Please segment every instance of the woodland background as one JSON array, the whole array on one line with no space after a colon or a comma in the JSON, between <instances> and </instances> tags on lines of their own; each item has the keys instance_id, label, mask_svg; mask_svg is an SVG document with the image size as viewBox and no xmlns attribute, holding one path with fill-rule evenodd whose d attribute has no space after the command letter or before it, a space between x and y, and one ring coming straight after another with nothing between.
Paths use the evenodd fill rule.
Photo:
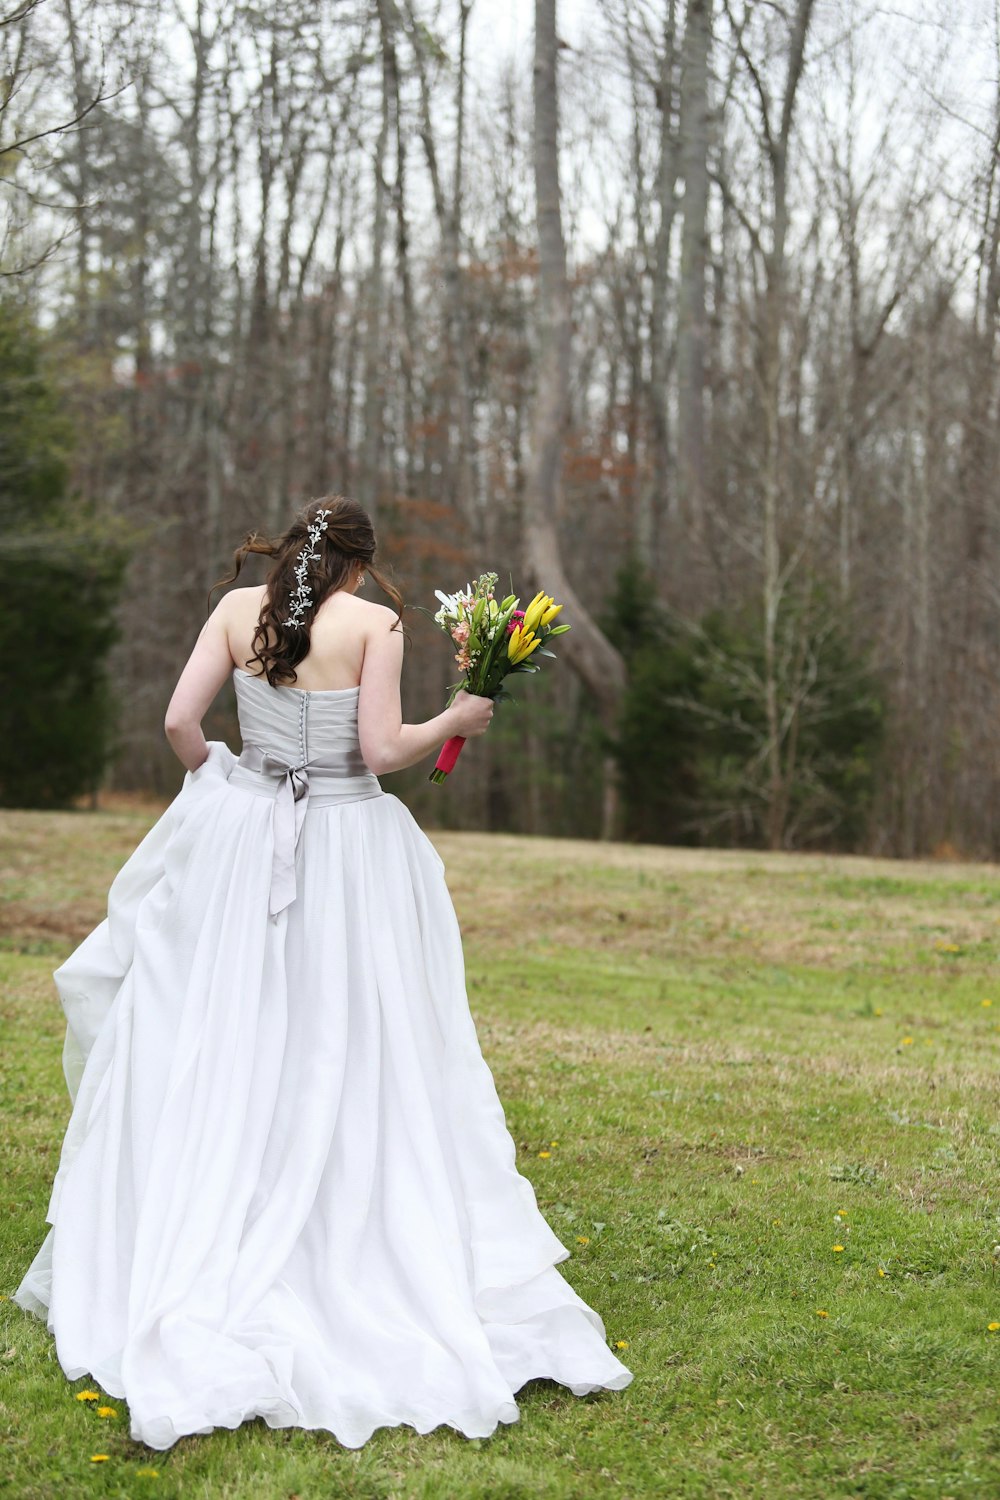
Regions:
<instances>
[{"instance_id":1,"label":"woodland background","mask_svg":"<svg viewBox=\"0 0 1000 1500\"><path fill-rule=\"evenodd\" d=\"M1000 23L992 0L883 6L855 0L562 0L523 5L524 44L504 50L501 0L174 0L29 0L0 17L0 272L0 596L3 600L0 800L46 805L100 785L170 796L181 774L161 732L165 704L206 612L206 596L247 529L280 531L306 497L346 491L367 505L408 605L427 607L484 567L567 600L559 665L532 680L442 789L425 784L427 766L390 780L423 820L457 826L729 844L998 856L1000 788L994 751L998 625L998 294L1000 290ZM454 670L445 640L412 608L403 705L409 719L437 713ZM37 770L59 758L25 752L27 726L81 747L68 781ZM233 740L235 706L225 693L206 731Z\"/></svg>"}]
</instances>

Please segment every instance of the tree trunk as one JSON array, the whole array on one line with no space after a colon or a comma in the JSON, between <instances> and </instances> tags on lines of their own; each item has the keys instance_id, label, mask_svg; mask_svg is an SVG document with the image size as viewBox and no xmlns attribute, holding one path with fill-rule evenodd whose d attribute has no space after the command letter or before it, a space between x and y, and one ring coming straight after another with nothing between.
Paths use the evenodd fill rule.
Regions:
<instances>
[{"instance_id":1,"label":"tree trunk","mask_svg":"<svg viewBox=\"0 0 1000 1500\"><path fill-rule=\"evenodd\" d=\"M700 562L703 546L705 486L704 459L704 397L706 341L706 227L708 203L709 105L708 84L712 29L711 0L690 0L684 38L682 71L681 164L684 186L680 281L678 299L677 360L678 423L677 432L678 477L680 506L693 555Z\"/></svg>"},{"instance_id":2,"label":"tree trunk","mask_svg":"<svg viewBox=\"0 0 1000 1500\"><path fill-rule=\"evenodd\" d=\"M528 569L535 583L565 604L565 621L573 627L561 640L564 655L593 696L605 734L614 737L627 677L623 658L602 633L568 579L563 562L556 522L564 437L569 405L570 299L562 225L558 162L558 123L555 0L536 0L534 83L534 168L539 266L538 308L539 354L531 452L525 483L525 540ZM601 837L612 838L617 822L616 776L610 755L606 762Z\"/></svg>"},{"instance_id":3,"label":"tree trunk","mask_svg":"<svg viewBox=\"0 0 1000 1500\"><path fill-rule=\"evenodd\" d=\"M673 121L675 53L675 0L669 0L661 58L658 98L660 126L659 157L656 186L658 217L653 270L650 327L650 478L640 505L638 536L641 554L647 559L654 577L662 577L665 569L661 568L662 522L667 510L670 479L669 374L668 320L670 247L673 228L679 139Z\"/></svg>"},{"instance_id":4,"label":"tree trunk","mask_svg":"<svg viewBox=\"0 0 1000 1500\"><path fill-rule=\"evenodd\" d=\"M401 322L397 332L397 342L401 390L400 419L403 441L402 474L394 477L394 489L411 498L415 495L415 436L414 351L418 345L419 336L410 265L410 231L407 216L406 187L406 136L402 112L399 66L395 40L395 27L397 20L391 25L383 23L382 36L385 87L391 91L391 111L394 137L395 171L393 194L396 222L396 268Z\"/></svg>"},{"instance_id":5,"label":"tree trunk","mask_svg":"<svg viewBox=\"0 0 1000 1500\"><path fill-rule=\"evenodd\" d=\"M357 495L376 525L380 482L384 399L382 325L383 291L383 258L386 228L386 159L391 129L391 115L394 99L391 40L395 29L395 6L388 0L377 0L382 46L382 90L381 119L374 164L375 187L370 269L366 301L364 339L364 427Z\"/></svg>"},{"instance_id":6,"label":"tree trunk","mask_svg":"<svg viewBox=\"0 0 1000 1500\"><path fill-rule=\"evenodd\" d=\"M765 259L766 284L758 355L764 438L762 489L762 526L764 646L764 702L767 726L768 802L767 829L769 847L779 850L784 844L786 793L777 640L777 626L786 580L781 554L780 497L785 473L781 443L782 331L786 310L786 242L788 227L787 164L797 90L804 64L806 43L814 0L799 0L791 37L780 123L771 119L762 94L762 121L771 179L771 243Z\"/></svg>"},{"instance_id":7,"label":"tree trunk","mask_svg":"<svg viewBox=\"0 0 1000 1500\"><path fill-rule=\"evenodd\" d=\"M435 446L442 465L441 490L447 502L468 521L472 548L486 549L482 512L476 495L472 448L472 407L469 374L471 357L464 284L460 260L462 238L466 112L466 54L468 22L473 0L458 0L458 60L455 93L455 129L451 197L447 198L434 130L424 31L410 0L407 4L409 33L417 66L421 104L421 135L426 157L440 239L443 300L442 317L445 338L440 379L443 436Z\"/></svg>"}]
</instances>

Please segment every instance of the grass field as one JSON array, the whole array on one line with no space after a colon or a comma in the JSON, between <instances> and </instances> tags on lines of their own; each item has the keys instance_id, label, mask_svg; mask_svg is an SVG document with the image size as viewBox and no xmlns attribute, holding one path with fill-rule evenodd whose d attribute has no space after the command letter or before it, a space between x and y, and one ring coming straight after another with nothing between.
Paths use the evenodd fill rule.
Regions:
<instances>
[{"instance_id":1,"label":"grass field","mask_svg":"<svg viewBox=\"0 0 1000 1500\"><path fill-rule=\"evenodd\" d=\"M0 1303L1 1491L32 1500L58 1495L309 1500L319 1497L521 1500L525 1497L929 1497L1000 1496L1000 1108L1000 878L991 867L686 851L454 834L437 835L466 940L470 1002L525 1173L571 1258L559 1269L601 1316L635 1377L627 1391L576 1398L555 1383L535 1380L520 1392L521 1420L474 1444L445 1427L421 1438L409 1428L384 1429L356 1453L322 1433L272 1432L259 1422L152 1454L129 1441L126 1410L102 1419L63 1377L44 1326L8 1301ZM0 1290L9 1298L38 1243L68 1106L59 1063L63 1029L50 970L102 916L109 879L153 819L135 811L56 815L0 814L2 1055L5 1163Z\"/></svg>"}]
</instances>

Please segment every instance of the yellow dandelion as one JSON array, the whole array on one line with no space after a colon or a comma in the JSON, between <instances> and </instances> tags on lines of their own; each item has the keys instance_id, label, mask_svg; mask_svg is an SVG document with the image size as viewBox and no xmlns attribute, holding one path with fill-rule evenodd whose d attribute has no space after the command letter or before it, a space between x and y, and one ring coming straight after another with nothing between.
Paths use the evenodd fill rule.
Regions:
<instances>
[{"instance_id":1,"label":"yellow dandelion","mask_svg":"<svg viewBox=\"0 0 1000 1500\"><path fill-rule=\"evenodd\" d=\"M981 1001L981 1005L984 1007L988 1007L992 1006L992 999L986 998Z\"/></svg>"},{"instance_id":2,"label":"yellow dandelion","mask_svg":"<svg viewBox=\"0 0 1000 1500\"><path fill-rule=\"evenodd\" d=\"M875 1008L874 1013L875 1017L881 1017L883 1014L883 1008Z\"/></svg>"},{"instance_id":3,"label":"yellow dandelion","mask_svg":"<svg viewBox=\"0 0 1000 1500\"><path fill-rule=\"evenodd\" d=\"M159 1477L159 1471L151 1467L141 1467L135 1470L135 1474L139 1477L150 1477L155 1478Z\"/></svg>"},{"instance_id":4,"label":"yellow dandelion","mask_svg":"<svg viewBox=\"0 0 1000 1500\"><path fill-rule=\"evenodd\" d=\"M556 1139L550 1142L550 1147L558 1147L559 1143Z\"/></svg>"},{"instance_id":5,"label":"yellow dandelion","mask_svg":"<svg viewBox=\"0 0 1000 1500\"><path fill-rule=\"evenodd\" d=\"M760 1180L761 1179L754 1178L752 1179L751 1180L751 1184L759 1184Z\"/></svg>"},{"instance_id":6,"label":"yellow dandelion","mask_svg":"<svg viewBox=\"0 0 1000 1500\"><path fill-rule=\"evenodd\" d=\"M779 1226L782 1222L780 1218L774 1218L772 1221L772 1225Z\"/></svg>"},{"instance_id":7,"label":"yellow dandelion","mask_svg":"<svg viewBox=\"0 0 1000 1500\"><path fill-rule=\"evenodd\" d=\"M96 1408L97 1414L100 1417L105 1418L117 1416L117 1409L111 1406L104 1405Z\"/></svg>"},{"instance_id":8,"label":"yellow dandelion","mask_svg":"<svg viewBox=\"0 0 1000 1500\"><path fill-rule=\"evenodd\" d=\"M877 1267L878 1273L879 1278L886 1278L886 1272L882 1266Z\"/></svg>"},{"instance_id":9,"label":"yellow dandelion","mask_svg":"<svg viewBox=\"0 0 1000 1500\"><path fill-rule=\"evenodd\" d=\"M989 1323L987 1326L988 1331L993 1332L1000 1331L1000 1322L995 1321Z\"/></svg>"},{"instance_id":10,"label":"yellow dandelion","mask_svg":"<svg viewBox=\"0 0 1000 1500\"><path fill-rule=\"evenodd\" d=\"M548 1150L540 1150L537 1155L541 1158L547 1158L551 1156L551 1152Z\"/></svg>"},{"instance_id":11,"label":"yellow dandelion","mask_svg":"<svg viewBox=\"0 0 1000 1500\"><path fill-rule=\"evenodd\" d=\"M622 1349L630 1347L628 1341L621 1339L616 1341L615 1347Z\"/></svg>"},{"instance_id":12,"label":"yellow dandelion","mask_svg":"<svg viewBox=\"0 0 1000 1500\"><path fill-rule=\"evenodd\" d=\"M590 1241L589 1237L580 1235L576 1237L577 1243L584 1245L589 1244Z\"/></svg>"},{"instance_id":13,"label":"yellow dandelion","mask_svg":"<svg viewBox=\"0 0 1000 1500\"><path fill-rule=\"evenodd\" d=\"M828 1311L821 1309L817 1309L815 1314L819 1317L824 1319L829 1317Z\"/></svg>"},{"instance_id":14,"label":"yellow dandelion","mask_svg":"<svg viewBox=\"0 0 1000 1500\"><path fill-rule=\"evenodd\" d=\"M843 1252L845 1247L840 1244L836 1244L832 1247L833 1253L838 1253Z\"/></svg>"},{"instance_id":15,"label":"yellow dandelion","mask_svg":"<svg viewBox=\"0 0 1000 1500\"><path fill-rule=\"evenodd\" d=\"M937 951L949 953L958 953L960 950L960 945L942 940L939 940L934 944Z\"/></svg>"},{"instance_id":16,"label":"yellow dandelion","mask_svg":"<svg viewBox=\"0 0 1000 1500\"><path fill-rule=\"evenodd\" d=\"M100 1393L92 1390L86 1390L77 1393L75 1398L79 1401L100 1401Z\"/></svg>"},{"instance_id":17,"label":"yellow dandelion","mask_svg":"<svg viewBox=\"0 0 1000 1500\"><path fill-rule=\"evenodd\" d=\"M836 1216L843 1219L847 1217L847 1211L843 1210L836 1210Z\"/></svg>"},{"instance_id":18,"label":"yellow dandelion","mask_svg":"<svg viewBox=\"0 0 1000 1500\"><path fill-rule=\"evenodd\" d=\"M105 1454L95 1454L91 1456L90 1461L93 1463L99 1463L109 1461L109 1455Z\"/></svg>"}]
</instances>

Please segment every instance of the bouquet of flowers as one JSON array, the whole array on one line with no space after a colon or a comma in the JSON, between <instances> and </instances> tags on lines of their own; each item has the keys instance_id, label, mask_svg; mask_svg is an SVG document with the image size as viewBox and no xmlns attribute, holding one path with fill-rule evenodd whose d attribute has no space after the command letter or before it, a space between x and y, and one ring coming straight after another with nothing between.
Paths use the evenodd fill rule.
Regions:
<instances>
[{"instance_id":1,"label":"bouquet of flowers","mask_svg":"<svg viewBox=\"0 0 1000 1500\"><path fill-rule=\"evenodd\" d=\"M433 617L457 648L455 659L466 676L449 688L448 704L461 688L472 694L491 698L496 702L513 701L513 695L500 685L508 675L539 671L538 656L555 657L545 642L569 629L570 625L552 623L563 607L541 590L524 610L519 609L519 599L512 593L498 603L494 594L499 575L489 572L453 595L434 590L441 607ZM466 739L456 735L445 743L429 779L436 783L442 783L453 768Z\"/></svg>"}]
</instances>

